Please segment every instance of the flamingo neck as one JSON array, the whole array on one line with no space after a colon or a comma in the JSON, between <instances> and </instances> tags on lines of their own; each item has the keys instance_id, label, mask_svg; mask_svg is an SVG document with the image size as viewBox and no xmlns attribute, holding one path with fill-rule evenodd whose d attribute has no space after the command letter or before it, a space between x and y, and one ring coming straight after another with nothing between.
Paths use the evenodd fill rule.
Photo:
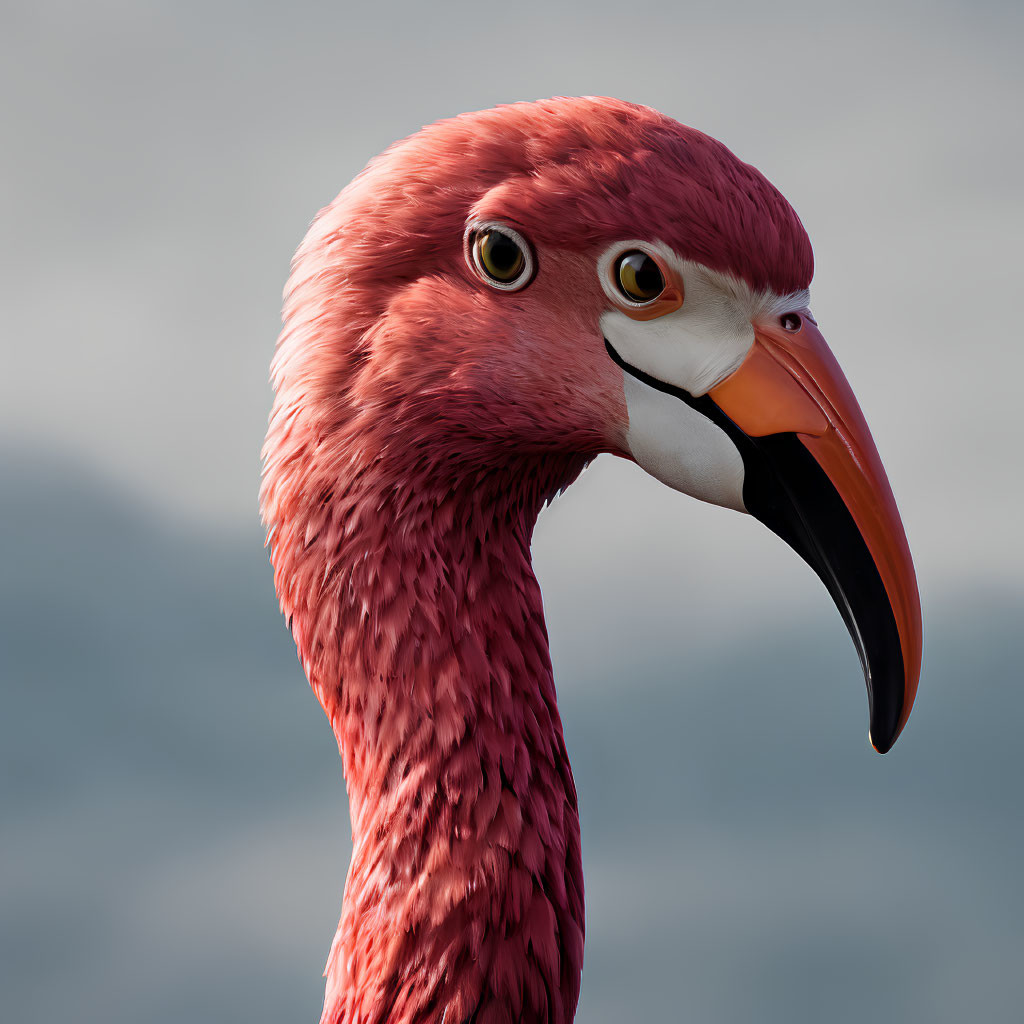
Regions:
<instances>
[{"instance_id":1,"label":"flamingo neck","mask_svg":"<svg viewBox=\"0 0 1024 1024\"><path fill-rule=\"evenodd\" d=\"M323 1024L447 1024L524 1021L572 1022L578 997L584 932L583 888L576 795L559 719L539 589L530 561L529 540L541 504L580 471L578 462L548 459L466 479L452 488L398 492L386 480L323 502L321 518L305 523L306 540L291 572L292 625L307 672L337 735L349 791L353 846L340 923L329 958Z\"/></svg>"}]
</instances>

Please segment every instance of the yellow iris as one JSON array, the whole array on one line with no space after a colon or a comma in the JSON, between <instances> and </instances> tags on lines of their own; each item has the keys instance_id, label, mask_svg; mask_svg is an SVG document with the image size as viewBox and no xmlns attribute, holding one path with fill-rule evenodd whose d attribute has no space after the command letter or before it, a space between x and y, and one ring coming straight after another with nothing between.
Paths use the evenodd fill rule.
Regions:
<instances>
[{"instance_id":1,"label":"yellow iris","mask_svg":"<svg viewBox=\"0 0 1024 1024\"><path fill-rule=\"evenodd\" d=\"M490 229L482 232L477 238L476 243L479 262L484 271L495 280L504 283L512 282L522 273L526 261L525 256L517 242L507 234L494 229Z\"/></svg>"},{"instance_id":2,"label":"yellow iris","mask_svg":"<svg viewBox=\"0 0 1024 1024\"><path fill-rule=\"evenodd\" d=\"M619 288L629 300L640 303L649 302L656 298L664 291L665 283L662 273L656 261L646 253L634 249L620 257L617 266L617 277Z\"/></svg>"}]
</instances>

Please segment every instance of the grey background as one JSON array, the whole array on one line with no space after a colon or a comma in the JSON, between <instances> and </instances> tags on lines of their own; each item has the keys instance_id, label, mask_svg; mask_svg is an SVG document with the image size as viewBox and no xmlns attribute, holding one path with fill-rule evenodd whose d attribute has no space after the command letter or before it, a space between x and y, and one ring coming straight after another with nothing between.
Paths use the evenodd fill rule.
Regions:
<instances>
[{"instance_id":1,"label":"grey background","mask_svg":"<svg viewBox=\"0 0 1024 1024\"><path fill-rule=\"evenodd\" d=\"M316 1021L348 856L347 807L334 739L303 679L276 605L257 520L258 453L270 399L266 378L288 261L309 220L377 150L427 121L504 101L556 94L604 93L650 104L721 139L768 174L797 207L816 245L815 312L862 402L893 482L917 561L925 610L925 664L919 703L905 735L885 759L870 752L857 657L814 575L754 521L674 495L624 463L602 458L542 517L535 542L568 741L582 804L589 925L580 1022L945 1022L1018 1020L1024 1000L1024 901L1020 750L1024 547L1020 539L1021 11L1005 3L441 4L67 3L4 4L0 42L3 363L0 378L0 1016L9 1021Z\"/></svg>"}]
</instances>

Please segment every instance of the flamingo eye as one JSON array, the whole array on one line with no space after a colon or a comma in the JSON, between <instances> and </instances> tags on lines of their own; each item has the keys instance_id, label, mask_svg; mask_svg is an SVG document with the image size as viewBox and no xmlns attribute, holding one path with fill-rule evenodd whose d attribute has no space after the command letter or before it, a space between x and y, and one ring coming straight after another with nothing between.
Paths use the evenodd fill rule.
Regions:
<instances>
[{"instance_id":1,"label":"flamingo eye","mask_svg":"<svg viewBox=\"0 0 1024 1024\"><path fill-rule=\"evenodd\" d=\"M803 322L801 316L797 313L792 312L784 314L780 317L779 321L782 328L788 332L794 333L800 330Z\"/></svg>"},{"instance_id":2,"label":"flamingo eye","mask_svg":"<svg viewBox=\"0 0 1024 1024\"><path fill-rule=\"evenodd\" d=\"M480 225L468 234L470 263L481 278L492 287L504 290L517 290L529 283L533 273L533 258L530 248L521 235L505 225Z\"/></svg>"},{"instance_id":3,"label":"flamingo eye","mask_svg":"<svg viewBox=\"0 0 1024 1024\"><path fill-rule=\"evenodd\" d=\"M615 267L615 282L622 293L631 303L648 303L659 297L666 287L665 279L657 262L648 254L639 250L631 250L618 258Z\"/></svg>"}]
</instances>

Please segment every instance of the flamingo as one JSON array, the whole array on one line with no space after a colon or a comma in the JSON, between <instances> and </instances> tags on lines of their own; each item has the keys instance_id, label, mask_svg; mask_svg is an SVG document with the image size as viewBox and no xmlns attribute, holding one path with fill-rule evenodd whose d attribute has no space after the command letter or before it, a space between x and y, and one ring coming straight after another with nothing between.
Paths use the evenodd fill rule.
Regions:
<instances>
[{"instance_id":1,"label":"flamingo","mask_svg":"<svg viewBox=\"0 0 1024 1024\"><path fill-rule=\"evenodd\" d=\"M584 898L577 796L562 733L539 589L531 564L530 539L539 511L601 452L630 459L675 490L757 517L806 560L831 592L856 644L868 687L871 742L883 754L903 729L918 687L922 622L914 568L896 505L863 415L808 306L813 254L804 228L788 202L762 175L715 140L648 107L590 96L513 104L434 123L377 156L317 217L294 258L272 371L275 394L265 445L261 504L277 592L306 674L338 740L350 804L353 848L338 929L327 962L322 1024L568 1024L578 1004L584 943Z\"/></svg>"}]
</instances>

